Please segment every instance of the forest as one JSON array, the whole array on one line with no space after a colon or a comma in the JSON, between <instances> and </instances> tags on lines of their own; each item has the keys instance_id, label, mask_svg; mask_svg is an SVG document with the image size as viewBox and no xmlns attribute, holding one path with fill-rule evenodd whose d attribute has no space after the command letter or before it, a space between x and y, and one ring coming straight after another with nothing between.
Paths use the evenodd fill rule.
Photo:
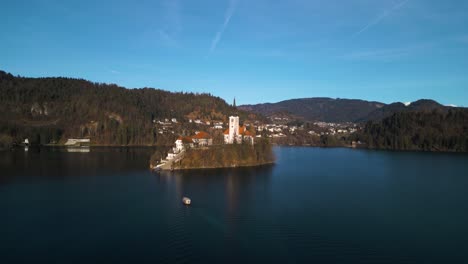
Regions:
<instances>
[{"instance_id":1,"label":"forest","mask_svg":"<svg viewBox=\"0 0 468 264\"><path fill-rule=\"evenodd\" d=\"M31 144L58 144L63 143L69 138L90 138L93 145L167 145L172 144L176 135L160 134L155 121L176 118L179 122L187 122L191 119L227 121L228 116L235 113L243 120L257 120L258 116L239 110L222 99L206 93L201 94L178 92L171 92L152 88L128 89L112 84L96 83L81 79L56 77L50 78L28 78L15 76L0 70L0 145L7 145L16 144L28 138Z\"/></svg>"},{"instance_id":2,"label":"forest","mask_svg":"<svg viewBox=\"0 0 468 264\"><path fill-rule=\"evenodd\" d=\"M441 111L435 110L431 111L409 112L404 112L396 113L389 117L377 122L368 122L363 129L363 130L356 134L356 140L366 143L368 148L377 149L400 150L431 151L464 152L468 152L468 110L464 108L455 108L447 111Z\"/></svg>"},{"instance_id":3,"label":"forest","mask_svg":"<svg viewBox=\"0 0 468 264\"><path fill-rule=\"evenodd\" d=\"M178 135L192 135L194 131L208 129L207 125L198 125L187 121L198 119L203 122L212 121L226 122L229 115L234 114L239 115L241 120L251 123L257 121L268 122L264 117L239 109L220 98L207 93L202 94L179 92L175 93L153 88L128 89L114 84L96 83L81 79L57 77L47 78L25 78L0 71L0 149L6 149L19 143L28 138L32 145L62 144L69 138L90 138L93 145L146 146L171 146ZM353 140L373 149L440 151L468 152L468 110L464 108L434 107L419 107L415 104L414 110L396 112L384 118L364 123L362 129L356 133L345 137L325 136L312 136L299 132L286 138L274 139L273 143L287 145L335 146L349 146ZM157 121L176 118L178 123L171 124L171 131L164 131ZM428 104L427 100L421 103Z\"/></svg>"}]
</instances>

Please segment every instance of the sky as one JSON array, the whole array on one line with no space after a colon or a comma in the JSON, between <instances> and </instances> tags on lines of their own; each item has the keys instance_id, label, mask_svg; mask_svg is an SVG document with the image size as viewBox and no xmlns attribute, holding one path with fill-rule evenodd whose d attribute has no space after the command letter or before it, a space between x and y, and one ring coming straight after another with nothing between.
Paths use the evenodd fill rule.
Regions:
<instances>
[{"instance_id":1,"label":"sky","mask_svg":"<svg viewBox=\"0 0 468 264\"><path fill-rule=\"evenodd\" d=\"M129 88L153 87L171 91L206 92L221 97L230 103L235 96L237 105L280 101L293 98L314 97L350 98L385 102L410 102L422 98L434 99L445 105L468 106L468 0L323 0L154 0L150 1L38 0L3 1L0 7L0 70L27 77L44 77L59 76L83 78L96 82L114 83Z\"/></svg>"}]
</instances>

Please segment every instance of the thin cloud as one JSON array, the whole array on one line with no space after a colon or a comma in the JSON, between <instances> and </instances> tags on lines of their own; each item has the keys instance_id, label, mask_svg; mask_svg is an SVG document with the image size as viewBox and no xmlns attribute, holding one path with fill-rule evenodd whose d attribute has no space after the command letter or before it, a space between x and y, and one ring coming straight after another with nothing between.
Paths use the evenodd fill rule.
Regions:
<instances>
[{"instance_id":1,"label":"thin cloud","mask_svg":"<svg viewBox=\"0 0 468 264\"><path fill-rule=\"evenodd\" d=\"M347 60L371 60L386 61L390 61L404 57L408 55L409 55L412 50L413 49L406 48L402 48L400 49L385 49L377 50L359 51L353 52L339 57L339 58Z\"/></svg>"},{"instance_id":2,"label":"thin cloud","mask_svg":"<svg viewBox=\"0 0 468 264\"><path fill-rule=\"evenodd\" d=\"M379 61L388 62L397 60L406 57L413 55L421 54L427 52L431 50L440 44L436 42L427 42L425 43L420 43L403 47L395 48L380 49L368 50L355 51L337 57L340 59L348 60L365 61Z\"/></svg>"},{"instance_id":3,"label":"thin cloud","mask_svg":"<svg viewBox=\"0 0 468 264\"><path fill-rule=\"evenodd\" d=\"M159 42L163 45L167 47L179 47L178 37L182 31L182 27L181 10L182 6L179 0L164 0L162 3L163 16L161 16L161 26L155 29L150 30L148 33L151 37L156 37Z\"/></svg>"},{"instance_id":4,"label":"thin cloud","mask_svg":"<svg viewBox=\"0 0 468 264\"><path fill-rule=\"evenodd\" d=\"M216 48L218 44L221 39L223 34L236 10L238 0L229 0L229 4L225 14L224 22L221 27L219 31L216 34L212 41L211 47L210 48L210 52L213 52Z\"/></svg>"},{"instance_id":5,"label":"thin cloud","mask_svg":"<svg viewBox=\"0 0 468 264\"><path fill-rule=\"evenodd\" d=\"M355 37L359 35L368 30L374 26L378 24L384 19L404 6L410 1L408 0L404 0L386 10L380 15L375 19L370 22L361 29L355 33L354 33L352 37Z\"/></svg>"}]
</instances>

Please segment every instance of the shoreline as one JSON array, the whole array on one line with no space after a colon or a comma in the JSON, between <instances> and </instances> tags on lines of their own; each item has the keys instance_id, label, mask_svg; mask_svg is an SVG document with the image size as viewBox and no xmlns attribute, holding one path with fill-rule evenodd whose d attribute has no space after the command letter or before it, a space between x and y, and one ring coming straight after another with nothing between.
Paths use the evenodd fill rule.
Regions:
<instances>
[{"instance_id":1,"label":"shoreline","mask_svg":"<svg viewBox=\"0 0 468 264\"><path fill-rule=\"evenodd\" d=\"M215 166L203 167L183 168L173 168L172 171L184 171L201 170L207 170L226 169L246 168L260 167L267 166L272 166L276 164L276 162L272 161L274 162L269 162L258 164L253 165L248 165L228 166ZM162 171L170 171L172 170L159 170Z\"/></svg>"},{"instance_id":2,"label":"shoreline","mask_svg":"<svg viewBox=\"0 0 468 264\"><path fill-rule=\"evenodd\" d=\"M428 150L406 149L396 149L380 148L358 147L354 147L350 145L336 146L328 146L302 145L278 144L273 143L272 146L275 147L292 147L323 148L340 148L362 150L379 151L402 152L410 152L433 153L445 153L464 154L468 154L468 152L455 151L445 150ZM53 147L62 148L118 148L166 148L171 147L170 145L166 146L162 145L101 145L79 146L70 146L54 144L46 144L44 145L30 145L29 148ZM9 151L15 149L24 147L25 146L16 145L9 148L4 148L0 149L1 152Z\"/></svg>"}]
</instances>

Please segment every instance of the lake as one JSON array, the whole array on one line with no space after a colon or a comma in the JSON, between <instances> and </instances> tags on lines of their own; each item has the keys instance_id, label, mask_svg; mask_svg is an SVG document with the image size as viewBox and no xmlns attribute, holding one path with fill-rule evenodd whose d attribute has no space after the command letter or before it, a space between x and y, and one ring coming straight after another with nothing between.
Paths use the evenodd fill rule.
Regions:
<instances>
[{"instance_id":1,"label":"lake","mask_svg":"<svg viewBox=\"0 0 468 264\"><path fill-rule=\"evenodd\" d=\"M0 263L27 262L70 263L110 262L115 263L248 263L252 262L315 263L468 263L468 155L458 154L372 151L367 150L278 147L274 149L277 159L276 165L257 168L155 173L148 170L149 158L153 150L149 148L91 148L90 152L68 152L63 148L20 149L0 153ZM192 199L192 206L184 206L180 200L185 195Z\"/></svg>"}]
</instances>

